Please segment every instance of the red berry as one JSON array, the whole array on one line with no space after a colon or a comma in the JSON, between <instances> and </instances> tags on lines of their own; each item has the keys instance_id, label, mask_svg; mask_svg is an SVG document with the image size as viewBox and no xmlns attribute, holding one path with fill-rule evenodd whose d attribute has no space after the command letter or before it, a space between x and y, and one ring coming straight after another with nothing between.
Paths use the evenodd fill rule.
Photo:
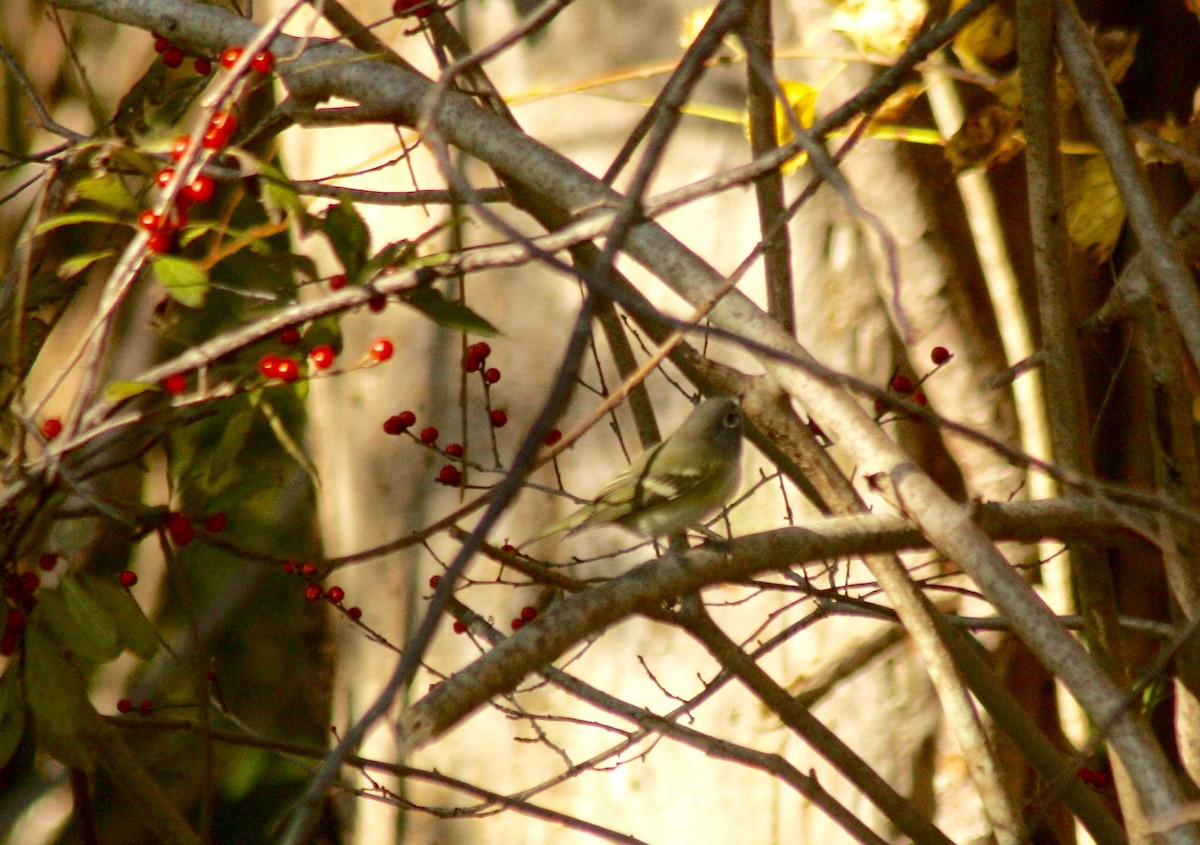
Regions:
<instances>
[{"instance_id":1,"label":"red berry","mask_svg":"<svg viewBox=\"0 0 1200 845\"><path fill-rule=\"evenodd\" d=\"M392 7L393 15L399 17L413 16L419 19L424 19L430 16L436 4L435 0L394 0Z\"/></svg>"},{"instance_id":2,"label":"red berry","mask_svg":"<svg viewBox=\"0 0 1200 845\"><path fill-rule=\"evenodd\" d=\"M164 254L171 251L175 242L175 237L173 232L163 230L159 230L151 235L147 242L147 248L151 253L158 254Z\"/></svg>"},{"instance_id":3,"label":"red berry","mask_svg":"<svg viewBox=\"0 0 1200 845\"><path fill-rule=\"evenodd\" d=\"M19 634L24 631L27 621L25 613L17 608L9 608L6 617L5 628L5 632L13 632Z\"/></svg>"},{"instance_id":4,"label":"red berry","mask_svg":"<svg viewBox=\"0 0 1200 845\"><path fill-rule=\"evenodd\" d=\"M22 591L27 595L31 595L40 587L40 576L36 573L31 571L21 572L20 581L20 586Z\"/></svg>"},{"instance_id":5,"label":"red berry","mask_svg":"<svg viewBox=\"0 0 1200 845\"><path fill-rule=\"evenodd\" d=\"M300 370L298 362L293 359L284 357L279 360L277 366L277 378L287 383L295 382L300 377Z\"/></svg>"},{"instance_id":6,"label":"red berry","mask_svg":"<svg viewBox=\"0 0 1200 845\"><path fill-rule=\"evenodd\" d=\"M298 344L301 338L299 330L294 327L289 327L282 330L279 335L279 339L282 344L286 346L294 346Z\"/></svg>"},{"instance_id":7,"label":"red berry","mask_svg":"<svg viewBox=\"0 0 1200 845\"><path fill-rule=\"evenodd\" d=\"M205 530L211 533L219 533L225 530L229 521L226 512L220 512L210 515L204 518L203 523Z\"/></svg>"},{"instance_id":8,"label":"red berry","mask_svg":"<svg viewBox=\"0 0 1200 845\"><path fill-rule=\"evenodd\" d=\"M464 371L468 373L474 372L480 370L482 365L483 359L473 355L468 352L463 362Z\"/></svg>"},{"instance_id":9,"label":"red berry","mask_svg":"<svg viewBox=\"0 0 1200 845\"><path fill-rule=\"evenodd\" d=\"M21 636L15 632L7 631L0 638L0 656L9 657L15 653Z\"/></svg>"},{"instance_id":10,"label":"red berry","mask_svg":"<svg viewBox=\"0 0 1200 845\"><path fill-rule=\"evenodd\" d=\"M326 594L329 601L335 604L341 603L345 597L344 590L338 586L331 586Z\"/></svg>"},{"instance_id":11,"label":"red berry","mask_svg":"<svg viewBox=\"0 0 1200 845\"><path fill-rule=\"evenodd\" d=\"M161 188L165 188L174 176L175 172L175 169L171 167L165 167L158 172L155 177L156 184Z\"/></svg>"},{"instance_id":12,"label":"red berry","mask_svg":"<svg viewBox=\"0 0 1200 845\"><path fill-rule=\"evenodd\" d=\"M367 303L369 310L374 313L378 313L384 310L387 306L387 297L383 294L378 294L369 298Z\"/></svg>"},{"instance_id":13,"label":"red berry","mask_svg":"<svg viewBox=\"0 0 1200 845\"><path fill-rule=\"evenodd\" d=\"M296 574L296 561L287 560L282 563L281 568L284 573L288 575Z\"/></svg>"},{"instance_id":14,"label":"red berry","mask_svg":"<svg viewBox=\"0 0 1200 845\"><path fill-rule=\"evenodd\" d=\"M462 477L461 471L456 467L452 465L446 465L441 468L438 477L438 481L449 486L457 486L461 483Z\"/></svg>"},{"instance_id":15,"label":"red berry","mask_svg":"<svg viewBox=\"0 0 1200 845\"><path fill-rule=\"evenodd\" d=\"M229 139L229 135L222 131L209 128L201 138L201 144L205 149L216 150L220 149L227 145Z\"/></svg>"},{"instance_id":16,"label":"red berry","mask_svg":"<svg viewBox=\"0 0 1200 845\"><path fill-rule=\"evenodd\" d=\"M314 584L309 584L305 590L305 598L309 601L317 601L322 597L323 591L320 585Z\"/></svg>"},{"instance_id":17,"label":"red berry","mask_svg":"<svg viewBox=\"0 0 1200 845\"><path fill-rule=\"evenodd\" d=\"M341 273L333 275L329 279L329 286L331 290L339 290L345 287L348 283L348 278L347 274Z\"/></svg>"},{"instance_id":18,"label":"red berry","mask_svg":"<svg viewBox=\"0 0 1200 845\"><path fill-rule=\"evenodd\" d=\"M347 614L351 620L356 621L360 619L362 615L362 609L356 606L348 609Z\"/></svg>"},{"instance_id":19,"label":"red berry","mask_svg":"<svg viewBox=\"0 0 1200 845\"><path fill-rule=\"evenodd\" d=\"M371 357L380 362L385 361L392 357L394 350L392 342L385 338L381 338L373 343L370 350Z\"/></svg>"},{"instance_id":20,"label":"red berry","mask_svg":"<svg viewBox=\"0 0 1200 845\"><path fill-rule=\"evenodd\" d=\"M436 442L439 434L438 430L434 427L425 427L420 433L419 438L422 443L426 445L431 445Z\"/></svg>"},{"instance_id":21,"label":"red berry","mask_svg":"<svg viewBox=\"0 0 1200 845\"><path fill-rule=\"evenodd\" d=\"M527 622L534 620L537 616L538 612L536 608L532 606L525 606L520 612L520 618Z\"/></svg>"},{"instance_id":22,"label":"red berry","mask_svg":"<svg viewBox=\"0 0 1200 845\"><path fill-rule=\"evenodd\" d=\"M428 582L431 589L435 589L438 587L441 581L441 575L436 575L431 576Z\"/></svg>"},{"instance_id":23,"label":"red berry","mask_svg":"<svg viewBox=\"0 0 1200 845\"><path fill-rule=\"evenodd\" d=\"M1078 772L1078 777L1086 784L1094 788L1103 790L1111 786L1111 779L1107 772L1098 769L1086 768L1081 768Z\"/></svg>"},{"instance_id":24,"label":"red berry","mask_svg":"<svg viewBox=\"0 0 1200 845\"><path fill-rule=\"evenodd\" d=\"M163 52L162 56L164 65L170 68L177 68L181 66L184 58L184 53L181 48L174 46L170 46Z\"/></svg>"},{"instance_id":25,"label":"red berry","mask_svg":"<svg viewBox=\"0 0 1200 845\"><path fill-rule=\"evenodd\" d=\"M383 426L385 433L394 436L400 434L415 424L416 419L415 415L410 411L404 411L387 419Z\"/></svg>"},{"instance_id":26,"label":"red berry","mask_svg":"<svg viewBox=\"0 0 1200 845\"><path fill-rule=\"evenodd\" d=\"M60 435L63 430L63 424L58 418L48 418L42 423L41 430L43 437L47 440L51 440Z\"/></svg>"},{"instance_id":27,"label":"red berry","mask_svg":"<svg viewBox=\"0 0 1200 845\"><path fill-rule=\"evenodd\" d=\"M130 712L135 708L131 700L126 698L122 698L117 702L116 707L119 712L124 714Z\"/></svg>"},{"instance_id":28,"label":"red berry","mask_svg":"<svg viewBox=\"0 0 1200 845\"><path fill-rule=\"evenodd\" d=\"M467 629L467 624L459 620L455 620L452 627L455 634L461 634L465 633Z\"/></svg>"},{"instance_id":29,"label":"red berry","mask_svg":"<svg viewBox=\"0 0 1200 845\"><path fill-rule=\"evenodd\" d=\"M274 68L275 59L272 52L268 49L257 53L252 60L251 67L257 72L264 74L270 73Z\"/></svg>"},{"instance_id":30,"label":"red berry","mask_svg":"<svg viewBox=\"0 0 1200 845\"><path fill-rule=\"evenodd\" d=\"M317 568L315 564L311 562L305 562L300 567L301 574L305 577L311 577L316 574Z\"/></svg>"},{"instance_id":31,"label":"red berry","mask_svg":"<svg viewBox=\"0 0 1200 845\"><path fill-rule=\"evenodd\" d=\"M243 48L239 46L232 46L227 48L221 53L220 60L223 67L227 69L231 69L236 64L243 52Z\"/></svg>"},{"instance_id":32,"label":"red berry","mask_svg":"<svg viewBox=\"0 0 1200 845\"><path fill-rule=\"evenodd\" d=\"M138 580L137 574L129 570L124 570L119 574L118 579L121 586L128 589L135 585Z\"/></svg>"},{"instance_id":33,"label":"red berry","mask_svg":"<svg viewBox=\"0 0 1200 845\"><path fill-rule=\"evenodd\" d=\"M154 48L156 53L162 54L166 52L170 46L170 42L167 38L160 36L156 36L154 44Z\"/></svg>"},{"instance_id":34,"label":"red berry","mask_svg":"<svg viewBox=\"0 0 1200 845\"><path fill-rule=\"evenodd\" d=\"M496 428L502 428L507 424L508 418L505 411L498 409L493 409L490 413L490 420L492 425Z\"/></svg>"},{"instance_id":35,"label":"red berry","mask_svg":"<svg viewBox=\"0 0 1200 845\"><path fill-rule=\"evenodd\" d=\"M186 197L189 203L202 203L210 201L215 193L215 180L210 176L201 173L189 184L184 187L180 193L181 196Z\"/></svg>"},{"instance_id":36,"label":"red berry","mask_svg":"<svg viewBox=\"0 0 1200 845\"><path fill-rule=\"evenodd\" d=\"M562 433L558 428L554 428L549 431L544 439L545 445L552 446L559 442L562 438Z\"/></svg>"},{"instance_id":37,"label":"red berry","mask_svg":"<svg viewBox=\"0 0 1200 845\"><path fill-rule=\"evenodd\" d=\"M283 357L273 353L268 353L260 358L258 365L259 372L266 378L277 378L279 363Z\"/></svg>"},{"instance_id":38,"label":"red berry","mask_svg":"<svg viewBox=\"0 0 1200 845\"><path fill-rule=\"evenodd\" d=\"M190 518L182 513L172 512L166 518L165 527L173 542L178 546L182 547L187 545L196 537L196 531Z\"/></svg>"},{"instance_id":39,"label":"red berry","mask_svg":"<svg viewBox=\"0 0 1200 845\"><path fill-rule=\"evenodd\" d=\"M138 223L142 229L153 232L157 231L161 228L162 220L159 214L148 209L143 211L139 214Z\"/></svg>"},{"instance_id":40,"label":"red berry","mask_svg":"<svg viewBox=\"0 0 1200 845\"><path fill-rule=\"evenodd\" d=\"M207 149L218 149L227 145L238 125L238 118L233 112L217 112L212 116L207 129L202 139L202 145Z\"/></svg>"},{"instance_id":41,"label":"red berry","mask_svg":"<svg viewBox=\"0 0 1200 845\"><path fill-rule=\"evenodd\" d=\"M926 395L922 390L917 390L911 395L911 400L918 405L925 406L929 403Z\"/></svg>"},{"instance_id":42,"label":"red berry","mask_svg":"<svg viewBox=\"0 0 1200 845\"><path fill-rule=\"evenodd\" d=\"M892 378L890 385L891 389L902 394L908 394L913 392L915 388L913 381L909 377L898 374Z\"/></svg>"},{"instance_id":43,"label":"red berry","mask_svg":"<svg viewBox=\"0 0 1200 845\"><path fill-rule=\"evenodd\" d=\"M483 375L484 381L489 384L496 384L501 378L501 374L498 368L493 367L486 370Z\"/></svg>"},{"instance_id":44,"label":"red berry","mask_svg":"<svg viewBox=\"0 0 1200 845\"><path fill-rule=\"evenodd\" d=\"M464 447L460 444L454 443L446 445L445 452L452 457L462 457L464 454Z\"/></svg>"},{"instance_id":45,"label":"red berry","mask_svg":"<svg viewBox=\"0 0 1200 845\"><path fill-rule=\"evenodd\" d=\"M174 395L178 395L184 393L187 388L187 378L185 374L181 373L175 373L163 379L162 384L163 390L168 393Z\"/></svg>"},{"instance_id":46,"label":"red berry","mask_svg":"<svg viewBox=\"0 0 1200 845\"><path fill-rule=\"evenodd\" d=\"M946 348L942 346L936 346L931 351L930 356L932 363L936 366L941 366L953 357L952 353Z\"/></svg>"},{"instance_id":47,"label":"red berry","mask_svg":"<svg viewBox=\"0 0 1200 845\"><path fill-rule=\"evenodd\" d=\"M511 627L513 631L517 631L525 625L524 620L518 617L513 619L511 623Z\"/></svg>"},{"instance_id":48,"label":"red berry","mask_svg":"<svg viewBox=\"0 0 1200 845\"><path fill-rule=\"evenodd\" d=\"M886 406L882 399L876 398L874 401L874 413L877 418L882 415L886 407Z\"/></svg>"},{"instance_id":49,"label":"red berry","mask_svg":"<svg viewBox=\"0 0 1200 845\"><path fill-rule=\"evenodd\" d=\"M513 553L517 552L517 548L510 543L506 542L501 546L501 551L507 553Z\"/></svg>"},{"instance_id":50,"label":"red berry","mask_svg":"<svg viewBox=\"0 0 1200 845\"><path fill-rule=\"evenodd\" d=\"M39 558L38 565L40 569L47 572L52 571L57 567L58 561L58 556L53 553L44 553Z\"/></svg>"},{"instance_id":51,"label":"red berry","mask_svg":"<svg viewBox=\"0 0 1200 845\"><path fill-rule=\"evenodd\" d=\"M149 700L142 700L138 706L139 714L146 715L153 711L153 703Z\"/></svg>"},{"instance_id":52,"label":"red berry","mask_svg":"<svg viewBox=\"0 0 1200 845\"><path fill-rule=\"evenodd\" d=\"M212 71L212 60L206 57L197 57L194 62L194 68L196 72L202 75L206 75Z\"/></svg>"},{"instance_id":53,"label":"red berry","mask_svg":"<svg viewBox=\"0 0 1200 845\"><path fill-rule=\"evenodd\" d=\"M491 353L491 347L485 342L480 342L470 345L467 349L467 353L482 360L486 360Z\"/></svg>"},{"instance_id":54,"label":"red berry","mask_svg":"<svg viewBox=\"0 0 1200 845\"><path fill-rule=\"evenodd\" d=\"M309 360L316 369L321 370L330 368L334 362L336 353L332 346L326 345L320 345L309 351Z\"/></svg>"},{"instance_id":55,"label":"red berry","mask_svg":"<svg viewBox=\"0 0 1200 845\"><path fill-rule=\"evenodd\" d=\"M187 153L190 147L190 137L186 135L180 135L172 143L170 150L170 157L176 161L180 161Z\"/></svg>"}]
</instances>

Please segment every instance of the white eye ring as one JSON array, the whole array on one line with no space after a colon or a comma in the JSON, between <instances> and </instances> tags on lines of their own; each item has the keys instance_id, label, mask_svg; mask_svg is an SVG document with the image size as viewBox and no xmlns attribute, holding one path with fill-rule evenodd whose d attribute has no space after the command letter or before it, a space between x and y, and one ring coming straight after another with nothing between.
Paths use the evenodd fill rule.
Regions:
<instances>
[{"instance_id":1,"label":"white eye ring","mask_svg":"<svg viewBox=\"0 0 1200 845\"><path fill-rule=\"evenodd\" d=\"M723 424L727 427L732 428L737 426L740 420L739 415L735 412L730 412L724 417Z\"/></svg>"}]
</instances>

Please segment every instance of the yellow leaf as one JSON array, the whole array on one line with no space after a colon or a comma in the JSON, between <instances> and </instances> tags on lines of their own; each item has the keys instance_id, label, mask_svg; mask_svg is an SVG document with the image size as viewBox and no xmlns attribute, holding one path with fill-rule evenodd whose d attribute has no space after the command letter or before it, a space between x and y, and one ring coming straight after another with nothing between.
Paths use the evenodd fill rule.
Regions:
<instances>
[{"instance_id":1,"label":"yellow leaf","mask_svg":"<svg viewBox=\"0 0 1200 845\"><path fill-rule=\"evenodd\" d=\"M919 28L927 12L927 4L922 0L843 0L834 8L829 27L846 35L860 51L880 53L892 57L899 56L907 46Z\"/></svg>"},{"instance_id":2,"label":"yellow leaf","mask_svg":"<svg viewBox=\"0 0 1200 845\"><path fill-rule=\"evenodd\" d=\"M785 95L790 109L796 120L802 128L807 128L814 123L816 103L820 88L795 80L782 80L780 84ZM781 104L777 102L775 118L777 143L781 146L789 143L796 137L786 112ZM790 174L802 167L806 160L806 154L800 153L784 164L781 171L785 174Z\"/></svg>"},{"instance_id":3,"label":"yellow leaf","mask_svg":"<svg viewBox=\"0 0 1200 845\"><path fill-rule=\"evenodd\" d=\"M953 49L965 68L974 72L990 74L1011 69L1015 59L1015 24L1012 7L1001 3L991 5L964 27L954 38ZM951 7L955 11L964 4L966 0L955 0Z\"/></svg>"},{"instance_id":4,"label":"yellow leaf","mask_svg":"<svg viewBox=\"0 0 1200 845\"><path fill-rule=\"evenodd\" d=\"M1125 210L1113 177L1103 156L1096 155L1087 157L1071 157L1064 160L1065 196L1067 207L1067 227L1069 237L1074 245L1100 261L1106 260L1111 254L1124 222Z\"/></svg>"}]
</instances>

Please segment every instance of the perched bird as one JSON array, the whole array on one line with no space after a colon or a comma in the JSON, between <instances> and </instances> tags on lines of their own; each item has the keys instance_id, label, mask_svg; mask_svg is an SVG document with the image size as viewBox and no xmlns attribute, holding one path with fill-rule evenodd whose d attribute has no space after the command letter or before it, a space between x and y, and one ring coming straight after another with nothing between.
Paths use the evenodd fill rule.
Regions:
<instances>
[{"instance_id":1,"label":"perched bird","mask_svg":"<svg viewBox=\"0 0 1200 845\"><path fill-rule=\"evenodd\" d=\"M675 432L663 442L651 447L624 471L607 484L595 499L564 519L548 527L521 545L527 545L569 528L568 536L601 525L616 524L651 538L672 534L698 523L722 506L738 488L741 468L741 417L738 402L727 397L702 401Z\"/></svg>"}]
</instances>

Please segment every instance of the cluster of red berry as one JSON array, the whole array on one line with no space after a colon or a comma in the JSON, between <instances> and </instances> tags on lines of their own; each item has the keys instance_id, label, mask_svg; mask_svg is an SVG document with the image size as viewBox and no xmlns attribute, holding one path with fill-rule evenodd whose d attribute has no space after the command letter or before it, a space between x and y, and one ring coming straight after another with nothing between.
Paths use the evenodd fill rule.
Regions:
<instances>
[{"instance_id":1,"label":"cluster of red berry","mask_svg":"<svg viewBox=\"0 0 1200 845\"><path fill-rule=\"evenodd\" d=\"M897 373L891 377L889 384L889 389L900 395L908 397L913 403L922 407L928 405L928 397L920 387L930 376L949 361L954 355L944 346L935 346L930 353L930 360L934 365L934 369L916 381L905 375ZM882 398L876 398L874 405L876 419L881 418L887 409L887 405ZM815 424L810 422L810 426L819 437L824 435Z\"/></svg>"},{"instance_id":2,"label":"cluster of red berry","mask_svg":"<svg viewBox=\"0 0 1200 845\"><path fill-rule=\"evenodd\" d=\"M19 573L8 572L4 575L3 593L8 603L8 608L3 632L0 636L0 656L10 656L16 651L25 630L28 614L36 603L35 594L41 585L41 576L36 572L30 570ZM52 553L45 553L39 557L38 567L45 572L52 572L58 565L58 556Z\"/></svg>"},{"instance_id":3,"label":"cluster of red berry","mask_svg":"<svg viewBox=\"0 0 1200 845\"><path fill-rule=\"evenodd\" d=\"M318 574L318 567L313 562L301 562L290 560L283 562L281 567L283 572L288 575L297 575L306 581L305 592L306 600L313 602L324 599L337 606L341 606L345 598L345 591L339 586L335 585L324 588L313 580ZM361 620L362 612L358 606L345 608L346 615L353 621Z\"/></svg>"},{"instance_id":4,"label":"cluster of red berry","mask_svg":"<svg viewBox=\"0 0 1200 845\"><path fill-rule=\"evenodd\" d=\"M146 209L139 216L139 225L151 234L146 248L153 254L169 253L175 246L177 232L188 223L187 211L192 205L207 202L213 198L217 186L211 176L200 174L179 190L172 209L163 216ZM229 144L238 127L237 115L230 111L218 111L212 115L201 140L202 148L214 151L222 149ZM182 62L185 51L157 33L152 33L155 38L155 49L162 54L164 63L171 67L178 67ZM274 70L275 60L270 50L262 50L252 59L251 68L266 75ZM183 135L176 138L170 149L170 157L178 163L187 155L191 145L190 136ZM219 60L226 69L232 69L243 53L243 48L235 46L224 50ZM158 172L155 182L163 189L175 178L175 168L167 166ZM212 69L212 61L206 57L197 57L196 70L206 74Z\"/></svg>"},{"instance_id":5,"label":"cluster of red berry","mask_svg":"<svg viewBox=\"0 0 1200 845\"><path fill-rule=\"evenodd\" d=\"M142 700L136 707L130 699L123 698L118 701L116 706L118 711L122 714L128 714L132 712L136 709L140 715L148 715L153 712L154 706L150 700Z\"/></svg>"},{"instance_id":6,"label":"cluster of red berry","mask_svg":"<svg viewBox=\"0 0 1200 845\"><path fill-rule=\"evenodd\" d=\"M170 68L179 68L188 52L182 47L171 43L169 39L153 30L150 35L154 38L154 49L162 58L163 64ZM275 63L274 57L270 50L263 50L255 55L251 62L251 68L260 73L267 74L273 71ZM221 65L227 69L232 68L244 52L242 47L234 46L223 51L220 57ZM202 75L210 73L213 67L212 58L198 54L194 59L193 65L196 72Z\"/></svg>"},{"instance_id":7,"label":"cluster of red berry","mask_svg":"<svg viewBox=\"0 0 1200 845\"><path fill-rule=\"evenodd\" d=\"M493 367L485 369L486 362L491 353L490 345L485 342L479 342L468 346L462 365L466 373L480 372L486 390L501 379L500 369ZM416 414L409 409L385 419L382 430L389 435L396 436L408 432L417 422ZM459 486L462 481L462 473L459 467L452 464L445 464L439 471L436 481L447 486ZM440 434L437 428L429 425L413 436L423 445L434 447ZM503 428L508 422L507 414L503 409L494 408L489 411L489 421L493 428ZM462 444L454 442L449 444L441 451L450 458L460 459L464 456L465 450Z\"/></svg>"},{"instance_id":8,"label":"cluster of red berry","mask_svg":"<svg viewBox=\"0 0 1200 845\"><path fill-rule=\"evenodd\" d=\"M194 540L197 534L192 518L182 513L172 512L167 514L163 524L172 542L178 547L185 547ZM224 531L228 524L228 518L226 512L218 512L202 518L201 523L205 531L215 534Z\"/></svg>"}]
</instances>

